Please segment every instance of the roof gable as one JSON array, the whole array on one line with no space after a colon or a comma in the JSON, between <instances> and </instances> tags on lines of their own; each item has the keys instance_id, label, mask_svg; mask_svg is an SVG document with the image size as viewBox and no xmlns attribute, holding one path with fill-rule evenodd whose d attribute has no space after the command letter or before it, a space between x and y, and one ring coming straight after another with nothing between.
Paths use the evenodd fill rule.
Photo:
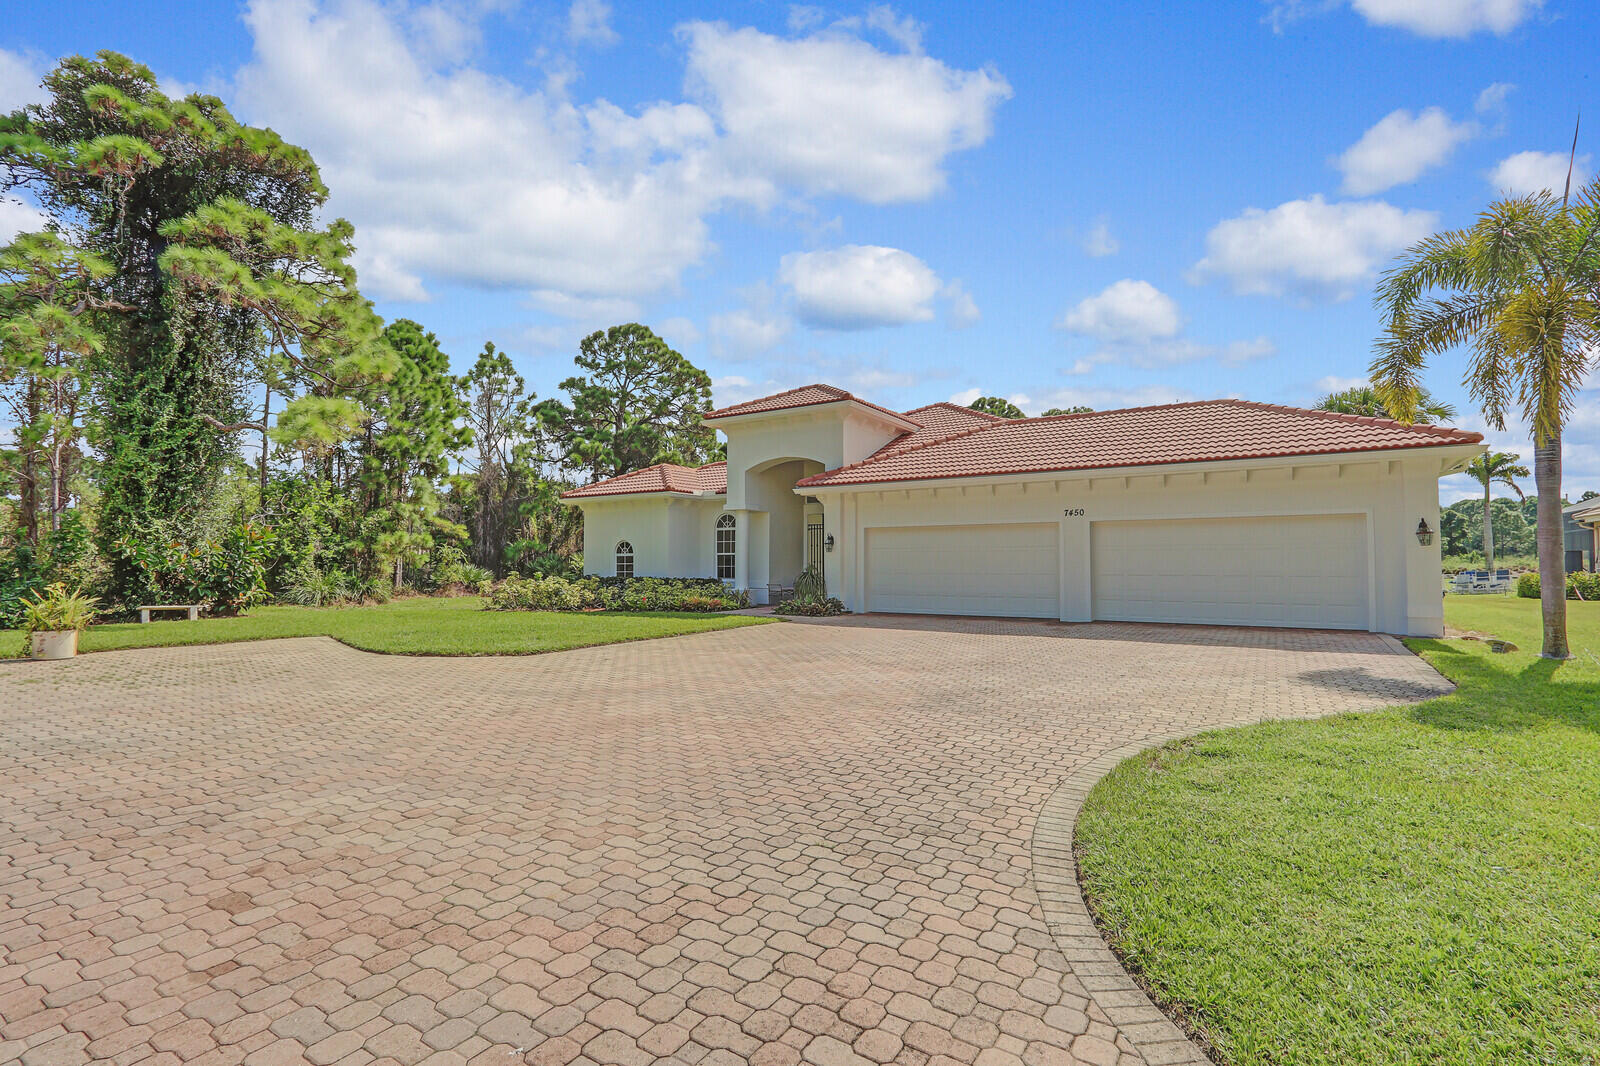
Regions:
<instances>
[{"instance_id":1,"label":"roof gable","mask_svg":"<svg viewBox=\"0 0 1600 1066\"><path fill-rule=\"evenodd\" d=\"M713 410L702 416L702 422L845 402L853 403L884 415L894 424L916 426L916 422L907 416L862 399L834 386L817 383Z\"/></svg>"}]
</instances>

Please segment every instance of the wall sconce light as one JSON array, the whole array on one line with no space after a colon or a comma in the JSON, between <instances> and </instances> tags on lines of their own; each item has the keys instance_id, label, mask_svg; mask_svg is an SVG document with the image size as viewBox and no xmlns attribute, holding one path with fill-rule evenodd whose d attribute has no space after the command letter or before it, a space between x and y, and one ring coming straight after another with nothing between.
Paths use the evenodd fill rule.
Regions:
<instances>
[{"instance_id":1,"label":"wall sconce light","mask_svg":"<svg viewBox=\"0 0 1600 1066\"><path fill-rule=\"evenodd\" d=\"M831 534L827 534L824 540L825 549L828 553L834 551L835 541L835 537Z\"/></svg>"},{"instance_id":2,"label":"wall sconce light","mask_svg":"<svg viewBox=\"0 0 1600 1066\"><path fill-rule=\"evenodd\" d=\"M1415 534L1420 545L1427 546L1432 544L1434 536L1434 531L1428 525L1425 518L1419 521Z\"/></svg>"}]
</instances>

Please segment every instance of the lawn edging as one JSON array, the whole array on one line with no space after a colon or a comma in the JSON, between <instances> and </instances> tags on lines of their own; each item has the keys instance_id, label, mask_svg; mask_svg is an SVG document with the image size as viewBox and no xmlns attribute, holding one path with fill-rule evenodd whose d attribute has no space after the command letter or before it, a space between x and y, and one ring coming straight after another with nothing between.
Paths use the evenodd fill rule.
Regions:
<instances>
[{"instance_id":1,"label":"lawn edging","mask_svg":"<svg viewBox=\"0 0 1600 1066\"><path fill-rule=\"evenodd\" d=\"M1045 802L1036 820L1031 842L1032 874L1046 925L1071 970L1086 989L1092 1001L1118 1026L1120 1033L1151 1066L1209 1066L1212 1060L1146 993L1103 938L1079 884L1074 842L1078 817L1092 788L1127 758L1194 733L1187 729L1153 735L1102 753L1070 773Z\"/></svg>"}]
</instances>

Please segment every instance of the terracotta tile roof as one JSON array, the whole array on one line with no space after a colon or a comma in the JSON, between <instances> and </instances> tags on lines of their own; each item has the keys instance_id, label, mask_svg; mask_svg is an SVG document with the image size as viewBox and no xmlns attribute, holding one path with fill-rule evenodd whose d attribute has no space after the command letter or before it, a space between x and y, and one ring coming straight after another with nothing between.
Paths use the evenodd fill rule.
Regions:
<instances>
[{"instance_id":1,"label":"terracotta tile roof","mask_svg":"<svg viewBox=\"0 0 1600 1066\"><path fill-rule=\"evenodd\" d=\"M897 420L908 421L909 417L864 400L834 386L818 383L710 411L702 416L703 420L709 420L847 401L851 401L891 416Z\"/></svg>"},{"instance_id":2,"label":"terracotta tile roof","mask_svg":"<svg viewBox=\"0 0 1600 1066\"><path fill-rule=\"evenodd\" d=\"M1219 400L1015 420L994 420L948 436L898 448L892 444L866 460L800 480L803 487L1076 470L1269 457L1383 450L1481 442L1481 434L1439 427L1406 426L1391 420L1308 410L1236 400Z\"/></svg>"},{"instance_id":3,"label":"terracotta tile roof","mask_svg":"<svg viewBox=\"0 0 1600 1066\"><path fill-rule=\"evenodd\" d=\"M697 468L673 464L659 464L571 490L562 494L563 499L648 493L721 494L726 492L727 479L726 462L720 461Z\"/></svg>"}]
</instances>

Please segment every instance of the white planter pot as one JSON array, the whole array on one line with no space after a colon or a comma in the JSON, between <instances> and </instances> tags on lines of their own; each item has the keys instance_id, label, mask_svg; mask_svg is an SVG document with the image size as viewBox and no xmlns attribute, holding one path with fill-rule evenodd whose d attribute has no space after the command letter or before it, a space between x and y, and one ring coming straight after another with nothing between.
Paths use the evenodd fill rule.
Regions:
<instances>
[{"instance_id":1,"label":"white planter pot","mask_svg":"<svg viewBox=\"0 0 1600 1066\"><path fill-rule=\"evenodd\" d=\"M67 659L75 656L77 649L78 631L43 631L31 633L31 654L33 659L50 660Z\"/></svg>"}]
</instances>

